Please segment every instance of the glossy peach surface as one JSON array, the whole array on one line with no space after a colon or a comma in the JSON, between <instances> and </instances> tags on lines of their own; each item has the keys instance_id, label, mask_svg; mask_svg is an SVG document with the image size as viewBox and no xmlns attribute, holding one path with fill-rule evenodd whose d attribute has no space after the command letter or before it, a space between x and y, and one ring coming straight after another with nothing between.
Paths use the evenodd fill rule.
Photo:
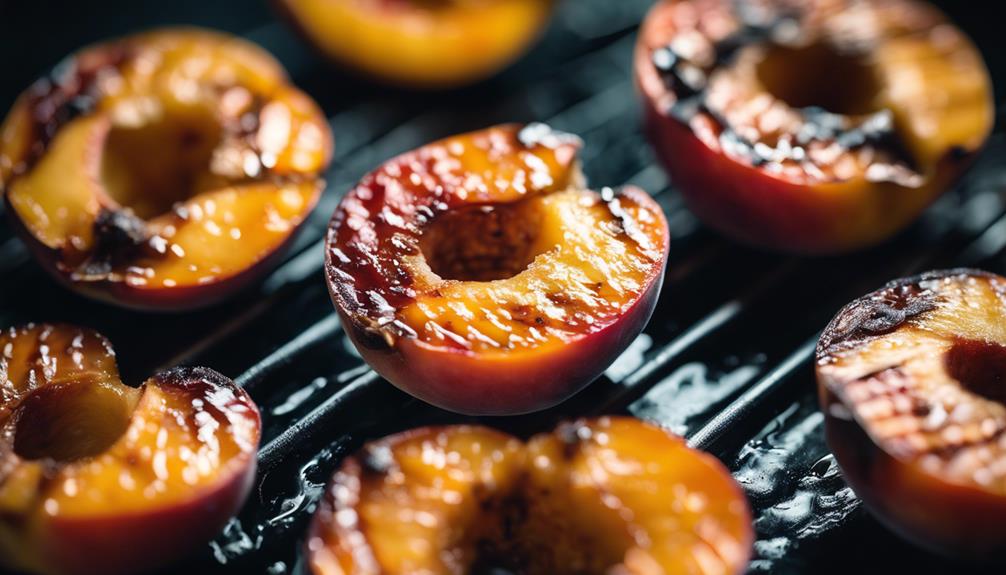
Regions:
<instances>
[{"instance_id":1,"label":"glossy peach surface","mask_svg":"<svg viewBox=\"0 0 1006 575\"><path fill-rule=\"evenodd\" d=\"M138 389L121 384L111 344L95 332L63 325L42 324L10 329L0 335L0 554L0 565L45 574L106 574L142 572L178 560L214 535L242 505L253 480L261 426L258 411L251 399L230 380L207 368L177 368L157 374Z\"/></svg>"},{"instance_id":2,"label":"glossy peach surface","mask_svg":"<svg viewBox=\"0 0 1006 575\"><path fill-rule=\"evenodd\" d=\"M538 435L525 444L515 438L487 428L463 426L421 428L372 443L345 460L329 486L313 522L307 544L308 564L313 575L333 575L429 573L457 574L487 572L495 567L526 574L734 574L744 572L753 538L750 514L744 494L716 458L687 448L681 439L632 418L602 418L560 425L554 432Z\"/></svg>"},{"instance_id":3,"label":"glossy peach surface","mask_svg":"<svg viewBox=\"0 0 1006 575\"><path fill-rule=\"evenodd\" d=\"M281 66L259 47L231 36L195 29L167 29L145 33L86 48L72 56L52 78L42 79L21 96L0 128L0 186L11 215L41 262L61 280L84 293L124 305L162 309L200 307L222 298L267 269L265 264L282 249L318 200L323 186L318 174L327 166L332 152L331 134L324 118L310 98L289 85Z\"/></svg>"},{"instance_id":4,"label":"glossy peach surface","mask_svg":"<svg viewBox=\"0 0 1006 575\"><path fill-rule=\"evenodd\" d=\"M956 181L988 137L995 119L991 83L983 61L970 40L935 8L917 0L770 1L743 14L725 0L663 0L653 8L644 23L634 56L636 77L643 99L648 131L659 155L694 211L710 226L745 242L786 251L821 253L848 251L880 242L905 227L929 204Z\"/></svg>"},{"instance_id":5,"label":"glossy peach surface","mask_svg":"<svg viewBox=\"0 0 1006 575\"><path fill-rule=\"evenodd\" d=\"M999 557L1006 548L1006 537L998 527L1006 518L1006 404L1006 391L1001 382L1006 369L1006 278L974 270L950 270L896 281L844 308L825 331L818 348L817 373L829 444L850 483L878 518L909 539L939 551L987 559Z\"/></svg>"},{"instance_id":6,"label":"glossy peach surface","mask_svg":"<svg viewBox=\"0 0 1006 575\"><path fill-rule=\"evenodd\" d=\"M276 0L294 24L325 55L365 73L390 82L420 87L446 87L470 83L491 75L508 65L526 51L547 25L555 2L549 0Z\"/></svg>"},{"instance_id":7,"label":"glossy peach surface","mask_svg":"<svg viewBox=\"0 0 1006 575\"><path fill-rule=\"evenodd\" d=\"M343 200L332 219L327 241L326 266L331 294L351 337L366 360L391 382L424 400L452 410L476 413L512 413L544 408L570 396L599 375L642 329L653 309L663 275L668 243L666 222L659 206L641 189L585 191L576 161L579 140L539 124L523 127L508 125L442 140L392 160L363 179Z\"/></svg>"}]
</instances>

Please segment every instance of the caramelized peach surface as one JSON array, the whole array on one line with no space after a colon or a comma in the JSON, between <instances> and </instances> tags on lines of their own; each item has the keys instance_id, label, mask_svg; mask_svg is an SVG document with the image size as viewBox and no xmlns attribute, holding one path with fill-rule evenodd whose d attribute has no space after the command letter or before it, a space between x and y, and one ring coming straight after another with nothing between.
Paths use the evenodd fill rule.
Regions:
<instances>
[{"instance_id":1,"label":"caramelized peach surface","mask_svg":"<svg viewBox=\"0 0 1006 575\"><path fill-rule=\"evenodd\" d=\"M819 344L817 372L830 445L851 484L879 518L912 540L941 551L990 558L1006 549L1006 538L999 527L1006 518L1006 389L1002 384L1006 368L1006 278L974 270L950 270L899 280L845 307L824 333Z\"/></svg>"},{"instance_id":2,"label":"caramelized peach surface","mask_svg":"<svg viewBox=\"0 0 1006 575\"><path fill-rule=\"evenodd\" d=\"M934 7L916 0L770 0L749 5L720 0L663 0L654 7L644 24L636 50L636 74L646 108L648 129L659 155L695 210L707 223L737 238L766 247L803 252L845 251L879 242L906 226L936 197L956 181L989 135L995 117L990 80L981 57L968 38Z\"/></svg>"},{"instance_id":3,"label":"caramelized peach surface","mask_svg":"<svg viewBox=\"0 0 1006 575\"><path fill-rule=\"evenodd\" d=\"M263 271L315 205L324 184L317 175L327 166L332 150L330 130L317 107L308 97L289 85L281 66L257 46L226 35L194 29L158 30L86 48L73 56L53 76L39 81L19 98L0 130L0 187L14 219L43 264L65 282L88 294L132 307L187 308L212 304Z\"/></svg>"},{"instance_id":4,"label":"caramelized peach surface","mask_svg":"<svg viewBox=\"0 0 1006 575\"><path fill-rule=\"evenodd\" d=\"M206 368L177 368L155 375L139 389L121 384L111 344L95 332L63 325L33 325L6 330L0 338L0 565L46 574L103 574L142 572L178 559L214 535L243 503L251 485L260 433L259 413L251 399L230 380Z\"/></svg>"},{"instance_id":5,"label":"caramelized peach surface","mask_svg":"<svg viewBox=\"0 0 1006 575\"><path fill-rule=\"evenodd\" d=\"M659 206L643 191L636 189L585 191L576 161L579 140L538 125L502 126L439 141L394 159L366 177L344 198L333 218L328 236L326 268L332 297L355 343L368 361L391 382L425 400L453 410L483 413L524 412L557 403L596 377L640 330L650 316L662 279L668 242L666 222Z\"/></svg>"},{"instance_id":6,"label":"caramelized peach surface","mask_svg":"<svg viewBox=\"0 0 1006 575\"><path fill-rule=\"evenodd\" d=\"M548 22L555 0L278 0L278 4L297 28L326 55L370 75L392 82L421 87L442 87L466 84L493 74L520 56L539 35Z\"/></svg>"},{"instance_id":7,"label":"caramelized peach surface","mask_svg":"<svg viewBox=\"0 0 1006 575\"><path fill-rule=\"evenodd\" d=\"M309 568L316 575L436 573L457 574L487 572L493 569L529 574L730 574L744 572L753 535L746 497L723 466L711 456L687 448L681 439L632 418L605 418L563 424L553 432L534 437L527 443L488 428L464 426L421 428L368 444L357 454L345 460L329 486L314 519L307 544Z\"/></svg>"}]
</instances>

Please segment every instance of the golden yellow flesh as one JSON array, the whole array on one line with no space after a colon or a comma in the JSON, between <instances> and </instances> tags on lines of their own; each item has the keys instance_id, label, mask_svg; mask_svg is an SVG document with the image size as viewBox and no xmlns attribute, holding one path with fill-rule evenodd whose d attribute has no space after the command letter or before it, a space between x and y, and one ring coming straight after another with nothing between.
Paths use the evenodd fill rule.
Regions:
<instances>
[{"instance_id":1,"label":"golden yellow flesh","mask_svg":"<svg viewBox=\"0 0 1006 575\"><path fill-rule=\"evenodd\" d=\"M284 0L285 5L306 35L326 53L368 73L394 81L418 85L448 85L464 83L490 74L518 56L540 32L552 10L552 0L497 0L481 2L442 2L435 6L415 5L411 2L376 2L365 0Z\"/></svg>"},{"instance_id":2,"label":"golden yellow flesh","mask_svg":"<svg viewBox=\"0 0 1006 575\"><path fill-rule=\"evenodd\" d=\"M491 281L469 281L445 280L431 272L425 253L407 257L411 268L419 271L414 278L418 297L398 314L426 343L486 352L562 344L570 338L595 331L620 317L647 287L665 252L663 217L652 210L657 204L640 205L632 196L620 195L606 203L598 192L580 190L535 195L514 205L497 206L497 210L515 210L512 218L524 222L518 226L500 230L500 236L487 241L492 247L479 251L478 238L488 233L483 220L477 217L464 229L454 229L437 243L474 244L476 253L455 263L459 271L471 274L473 264L485 265L488 250L522 254L517 265L495 262L479 273L503 276ZM448 247L461 252L472 247ZM531 261L521 270L518 263Z\"/></svg>"},{"instance_id":3,"label":"golden yellow flesh","mask_svg":"<svg viewBox=\"0 0 1006 575\"><path fill-rule=\"evenodd\" d=\"M627 419L602 419L592 422L565 425L554 433L537 436L525 446L512 438L484 428L463 427L423 429L372 445L337 474L331 489L335 514L321 514L308 545L316 575L379 573L469 573L498 566L528 574L616 573L736 573L747 558L748 515L742 495L722 469L661 430Z\"/></svg>"},{"instance_id":4,"label":"golden yellow flesh","mask_svg":"<svg viewBox=\"0 0 1006 575\"><path fill-rule=\"evenodd\" d=\"M21 140L34 138L29 127L30 99L24 95L5 122L0 148L0 184L19 220L41 244L58 252L58 268L73 280L125 280L132 289L196 286L225 279L244 271L277 249L299 225L315 203L322 185L316 174L327 164L331 150L330 136L318 109L308 97L288 85L284 72L270 56L248 42L205 31L183 29L149 33L90 48L74 56L79 63L121 50L128 55L122 63L104 69L95 84L95 109L62 125L37 162L31 164ZM114 258L113 269L96 279L85 263L101 256L94 223L102 212L117 212L125 208L145 222L148 237L138 249Z\"/></svg>"}]
</instances>

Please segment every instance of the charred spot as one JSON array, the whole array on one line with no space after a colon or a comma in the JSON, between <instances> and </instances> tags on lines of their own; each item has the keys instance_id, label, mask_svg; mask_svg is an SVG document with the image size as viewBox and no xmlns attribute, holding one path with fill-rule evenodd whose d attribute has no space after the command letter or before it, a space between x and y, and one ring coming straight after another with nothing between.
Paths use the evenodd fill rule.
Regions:
<instances>
[{"instance_id":1,"label":"charred spot","mask_svg":"<svg viewBox=\"0 0 1006 575\"><path fill-rule=\"evenodd\" d=\"M955 145L950 147L947 153L947 157L954 162L959 162L971 157L972 153L970 150L963 146L959 145Z\"/></svg>"},{"instance_id":2,"label":"charred spot","mask_svg":"<svg viewBox=\"0 0 1006 575\"><path fill-rule=\"evenodd\" d=\"M986 399L1002 404L1006 404L1006 346L988 341L958 338L953 344L945 356L944 360L948 375L955 379L967 390Z\"/></svg>"},{"instance_id":3,"label":"charred spot","mask_svg":"<svg viewBox=\"0 0 1006 575\"><path fill-rule=\"evenodd\" d=\"M570 297L566 294L559 292L554 293L549 293L546 297L554 304L561 307L569 305L572 301ZM536 323L542 318L536 318Z\"/></svg>"},{"instance_id":4,"label":"charred spot","mask_svg":"<svg viewBox=\"0 0 1006 575\"><path fill-rule=\"evenodd\" d=\"M898 329L909 320L935 308L938 302L936 293L929 289L923 288L917 277L893 282L881 290L851 303L842 310L824 331L818 344L817 353L819 361L836 351L867 339L888 334Z\"/></svg>"},{"instance_id":5,"label":"charred spot","mask_svg":"<svg viewBox=\"0 0 1006 575\"><path fill-rule=\"evenodd\" d=\"M606 187L600 191L602 201L609 212L615 219L607 229L615 236L625 236L645 253L654 248L652 243L635 218L623 205L623 201L629 202L629 204L636 205L632 199L625 194L623 190L616 190Z\"/></svg>"},{"instance_id":6,"label":"charred spot","mask_svg":"<svg viewBox=\"0 0 1006 575\"><path fill-rule=\"evenodd\" d=\"M732 13L740 25L735 31L711 43L713 56L710 62L700 64L694 55L684 54L671 43L656 49L651 53L651 62L660 74L667 88L674 92L677 101L671 111L672 115L685 122L704 109L705 94L710 74L716 69L729 64L744 47L779 40L784 30L803 19L797 11L776 8L769 14L756 14L746 2L732 2Z\"/></svg>"},{"instance_id":7,"label":"charred spot","mask_svg":"<svg viewBox=\"0 0 1006 575\"><path fill-rule=\"evenodd\" d=\"M702 93L705 89L707 81L706 71L685 59L673 49L670 44L652 51L651 60L654 66L661 74L666 85L674 90L679 99L685 99Z\"/></svg>"},{"instance_id":8,"label":"charred spot","mask_svg":"<svg viewBox=\"0 0 1006 575\"><path fill-rule=\"evenodd\" d=\"M818 107L809 107L802 110L805 122L797 136L798 143L806 145L816 141L833 141L846 150L858 149L869 145L891 147L898 145L895 137L893 113L887 109L879 111L857 120L853 120L847 116L833 113Z\"/></svg>"},{"instance_id":9,"label":"charred spot","mask_svg":"<svg viewBox=\"0 0 1006 575\"><path fill-rule=\"evenodd\" d=\"M88 260L75 271L76 275L85 278L97 278L107 276L115 270L135 258L153 250L145 249L150 239L146 222L136 216L129 209L109 210L103 208L97 215L93 224L95 246Z\"/></svg>"},{"instance_id":10,"label":"charred spot","mask_svg":"<svg viewBox=\"0 0 1006 575\"><path fill-rule=\"evenodd\" d=\"M520 529L525 522L529 514L528 503L527 499L519 495L514 495L506 499L503 506L508 512L504 514L502 531L505 540L512 540L518 537L520 533Z\"/></svg>"},{"instance_id":11,"label":"charred spot","mask_svg":"<svg viewBox=\"0 0 1006 575\"><path fill-rule=\"evenodd\" d=\"M394 336L386 331L379 328L371 327L369 322L366 326L362 326L355 334L356 338L356 343L364 349L378 351L387 351L394 347L395 340Z\"/></svg>"},{"instance_id":12,"label":"charred spot","mask_svg":"<svg viewBox=\"0 0 1006 575\"><path fill-rule=\"evenodd\" d=\"M147 223L136 216L129 209L113 210L102 209L98 214L94 222L94 232L99 244L99 249L103 248L110 251L135 248L145 243L148 239Z\"/></svg>"}]
</instances>

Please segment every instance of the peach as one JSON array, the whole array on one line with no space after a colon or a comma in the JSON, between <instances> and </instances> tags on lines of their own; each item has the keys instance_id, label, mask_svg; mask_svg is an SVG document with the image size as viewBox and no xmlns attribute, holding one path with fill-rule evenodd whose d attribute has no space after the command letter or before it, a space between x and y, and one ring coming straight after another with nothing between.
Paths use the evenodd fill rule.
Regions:
<instances>
[{"instance_id":1,"label":"peach","mask_svg":"<svg viewBox=\"0 0 1006 575\"><path fill-rule=\"evenodd\" d=\"M576 158L580 140L537 123L526 126L507 125L441 140L391 160L365 178L343 199L332 219L326 244L326 269L331 296L357 349L376 371L398 387L430 403L454 411L477 414L514 414L542 409L564 400L598 377L641 331L653 311L663 278L668 244L667 223L658 204L638 189L585 191Z\"/></svg>"},{"instance_id":2,"label":"peach","mask_svg":"<svg viewBox=\"0 0 1006 575\"><path fill-rule=\"evenodd\" d=\"M62 282L87 295L124 306L155 309L187 309L206 306L233 293L268 270L319 199L324 184L318 175L330 161L332 145L329 127L314 102L290 85L278 63L260 48L234 37L198 29L168 29L149 32L89 47L72 56L53 76L39 81L19 98L0 129L0 189L13 221L42 265Z\"/></svg>"},{"instance_id":3,"label":"peach","mask_svg":"<svg viewBox=\"0 0 1006 575\"><path fill-rule=\"evenodd\" d=\"M468 84L492 75L519 57L542 32L551 15L555 0L276 0L282 12L326 56L364 73L389 82L415 87L440 88Z\"/></svg>"},{"instance_id":4,"label":"peach","mask_svg":"<svg viewBox=\"0 0 1006 575\"><path fill-rule=\"evenodd\" d=\"M746 497L725 468L711 456L689 449L681 439L637 419L605 417L560 425L554 432L538 435L525 444L508 435L483 427L457 426L421 428L375 441L344 461L331 482L316 513L307 540L307 565L313 575L438 573L459 575L495 571L547 575L616 573L737 575L745 571L753 539L753 529Z\"/></svg>"},{"instance_id":5,"label":"peach","mask_svg":"<svg viewBox=\"0 0 1006 575\"><path fill-rule=\"evenodd\" d=\"M176 368L154 375L139 389L121 384L111 343L93 331L62 325L31 325L2 332L0 340L0 566L46 574L126 574L159 568L205 544L243 504L254 479L260 432L259 412L250 398L230 380L207 368Z\"/></svg>"},{"instance_id":6,"label":"peach","mask_svg":"<svg viewBox=\"0 0 1006 575\"><path fill-rule=\"evenodd\" d=\"M935 8L917 0L838 0L831 2L770 0L740 11L746 4L720 0L661 0L644 21L635 52L635 73L645 112L647 130L658 156L695 213L708 225L736 239L770 249L812 254L846 252L881 242L906 227L923 209L958 180L985 142L995 121L989 73L973 43Z\"/></svg>"},{"instance_id":7,"label":"peach","mask_svg":"<svg viewBox=\"0 0 1006 575\"><path fill-rule=\"evenodd\" d=\"M935 551L977 559L1001 561L1006 547L1006 536L1000 527L1006 519L1006 389L1003 385L1006 363L1006 278L975 270L962 269L934 272L895 281L843 308L823 333L817 351L817 376L827 438L846 479L876 517L905 538Z\"/></svg>"}]
</instances>

